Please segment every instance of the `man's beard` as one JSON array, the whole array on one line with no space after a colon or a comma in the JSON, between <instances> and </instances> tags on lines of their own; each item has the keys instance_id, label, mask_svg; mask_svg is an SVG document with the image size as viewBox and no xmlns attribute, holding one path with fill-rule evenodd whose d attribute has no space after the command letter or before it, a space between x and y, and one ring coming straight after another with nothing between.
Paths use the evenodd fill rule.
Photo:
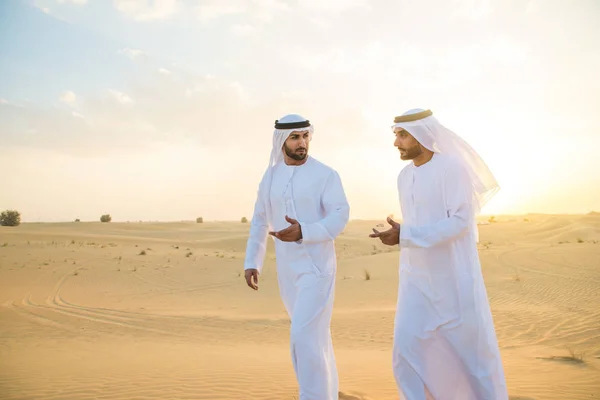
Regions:
<instances>
[{"instance_id":1,"label":"man's beard","mask_svg":"<svg viewBox=\"0 0 600 400\"><path fill-rule=\"evenodd\" d=\"M401 159L404 160L412 160L421 155L423 151L422 151L421 147L418 144L408 149L404 149L406 153L402 154L401 152Z\"/></svg>"},{"instance_id":2,"label":"man's beard","mask_svg":"<svg viewBox=\"0 0 600 400\"><path fill-rule=\"evenodd\" d=\"M284 149L285 153L288 157L297 161L301 161L305 159L306 158L308 153L306 149L302 148L296 149L296 152L294 152L290 149L284 144ZM300 150L302 149L306 151L300 154L295 153Z\"/></svg>"}]
</instances>

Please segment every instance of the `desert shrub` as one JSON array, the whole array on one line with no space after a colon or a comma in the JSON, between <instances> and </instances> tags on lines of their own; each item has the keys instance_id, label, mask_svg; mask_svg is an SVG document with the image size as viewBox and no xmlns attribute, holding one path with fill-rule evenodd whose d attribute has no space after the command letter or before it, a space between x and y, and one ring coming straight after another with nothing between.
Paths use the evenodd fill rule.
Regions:
<instances>
[{"instance_id":1,"label":"desert shrub","mask_svg":"<svg viewBox=\"0 0 600 400\"><path fill-rule=\"evenodd\" d=\"M20 213L18 211L14 210L4 210L0 215L0 225L3 226L16 226L20 225L21 219Z\"/></svg>"},{"instance_id":2,"label":"desert shrub","mask_svg":"<svg viewBox=\"0 0 600 400\"><path fill-rule=\"evenodd\" d=\"M105 214L101 216L100 221L103 222L111 222L112 218L111 218L110 214Z\"/></svg>"},{"instance_id":3,"label":"desert shrub","mask_svg":"<svg viewBox=\"0 0 600 400\"><path fill-rule=\"evenodd\" d=\"M489 223L493 223L497 222L495 216L491 216L488 220Z\"/></svg>"},{"instance_id":4,"label":"desert shrub","mask_svg":"<svg viewBox=\"0 0 600 400\"><path fill-rule=\"evenodd\" d=\"M247 223L248 221L246 217L242 217L241 222L243 223Z\"/></svg>"},{"instance_id":5,"label":"desert shrub","mask_svg":"<svg viewBox=\"0 0 600 400\"><path fill-rule=\"evenodd\" d=\"M196 217L196 222L199 223L203 223L203 217L198 217L197 219Z\"/></svg>"},{"instance_id":6,"label":"desert shrub","mask_svg":"<svg viewBox=\"0 0 600 400\"><path fill-rule=\"evenodd\" d=\"M78 218L74 220L76 221L74 222L80 222L80 219Z\"/></svg>"}]
</instances>

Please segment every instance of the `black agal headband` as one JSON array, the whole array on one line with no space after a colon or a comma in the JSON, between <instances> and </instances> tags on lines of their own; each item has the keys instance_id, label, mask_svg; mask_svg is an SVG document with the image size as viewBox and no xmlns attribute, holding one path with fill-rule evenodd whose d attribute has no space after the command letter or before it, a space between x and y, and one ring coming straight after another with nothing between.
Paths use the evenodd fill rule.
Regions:
<instances>
[{"instance_id":1,"label":"black agal headband","mask_svg":"<svg viewBox=\"0 0 600 400\"><path fill-rule=\"evenodd\" d=\"M305 128L310 127L310 122L309 120L297 122L293 122L283 123L278 121L280 120L276 120L275 123L275 129L290 129Z\"/></svg>"}]
</instances>

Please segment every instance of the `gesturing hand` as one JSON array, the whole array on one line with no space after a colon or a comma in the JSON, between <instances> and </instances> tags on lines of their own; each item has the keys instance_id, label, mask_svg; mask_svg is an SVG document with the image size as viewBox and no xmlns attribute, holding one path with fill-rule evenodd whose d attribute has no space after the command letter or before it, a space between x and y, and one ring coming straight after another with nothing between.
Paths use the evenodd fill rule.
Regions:
<instances>
[{"instance_id":1,"label":"gesturing hand","mask_svg":"<svg viewBox=\"0 0 600 400\"><path fill-rule=\"evenodd\" d=\"M249 269L245 270L245 278L248 286L254 290L258 290L258 270L256 269Z\"/></svg>"},{"instance_id":2,"label":"gesturing hand","mask_svg":"<svg viewBox=\"0 0 600 400\"><path fill-rule=\"evenodd\" d=\"M399 244L400 229L400 224L396 222L389 217L388 216L387 221L392 227L386 231L382 232L379 231L374 228L372 229L374 233L370 234L369 237L374 238L379 238L383 244L392 246Z\"/></svg>"},{"instance_id":3,"label":"gesturing hand","mask_svg":"<svg viewBox=\"0 0 600 400\"><path fill-rule=\"evenodd\" d=\"M302 239L302 232L301 227L298 221L289 217L286 214L285 218L287 222L291 224L290 226L284 229L277 232L269 232L270 235L275 237L280 240L286 242L294 242Z\"/></svg>"}]
</instances>

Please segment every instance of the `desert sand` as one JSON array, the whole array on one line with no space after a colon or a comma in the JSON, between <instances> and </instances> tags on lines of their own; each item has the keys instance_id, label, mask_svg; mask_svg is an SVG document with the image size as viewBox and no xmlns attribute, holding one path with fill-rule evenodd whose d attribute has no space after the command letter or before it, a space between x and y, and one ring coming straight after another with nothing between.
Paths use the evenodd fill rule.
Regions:
<instances>
[{"instance_id":1,"label":"desert sand","mask_svg":"<svg viewBox=\"0 0 600 400\"><path fill-rule=\"evenodd\" d=\"M0 399L295 399L297 395L288 342L289 322L278 294L273 246L270 242L258 293L248 288L243 278L243 259L249 225L238 222L120 223L83 222L79 223L27 223L13 228L0 226ZM536 215L495 217L496 222L480 225L480 253L511 399L600 399L600 214L582 215ZM340 376L341 398L381 400L398 399L391 368L392 333L398 276L398 250L384 246L366 236L380 221L351 221L336 243L338 258L337 287L332 332Z\"/></svg>"}]
</instances>

